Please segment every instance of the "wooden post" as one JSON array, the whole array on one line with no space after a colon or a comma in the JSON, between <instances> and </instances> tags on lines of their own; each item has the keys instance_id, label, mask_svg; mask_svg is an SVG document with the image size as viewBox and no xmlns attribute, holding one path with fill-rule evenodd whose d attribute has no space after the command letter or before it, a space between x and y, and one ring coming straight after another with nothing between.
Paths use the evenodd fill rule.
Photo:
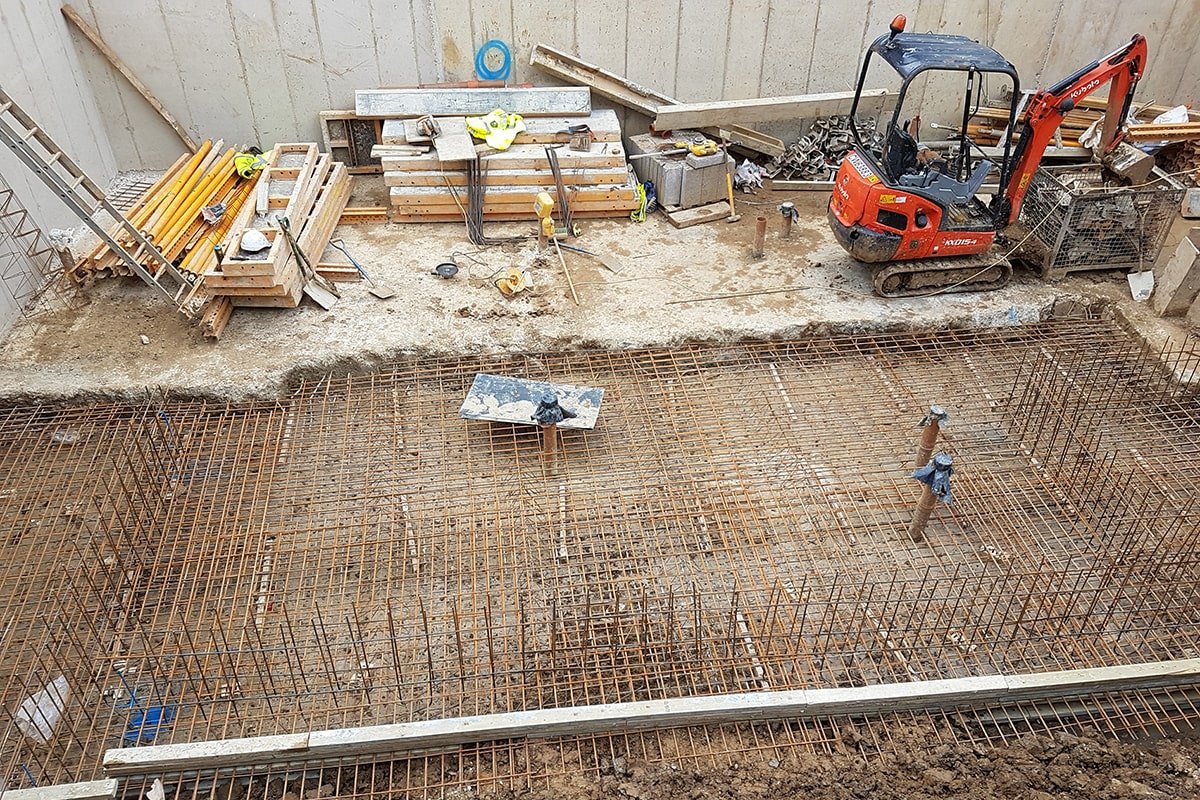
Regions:
<instances>
[{"instance_id":1,"label":"wooden post","mask_svg":"<svg viewBox=\"0 0 1200 800\"><path fill-rule=\"evenodd\" d=\"M764 254L765 237L767 225L767 220L765 216L758 216L756 220L756 226L754 242L752 253L754 258L762 258Z\"/></svg>"},{"instance_id":2,"label":"wooden post","mask_svg":"<svg viewBox=\"0 0 1200 800\"><path fill-rule=\"evenodd\" d=\"M555 457L557 452L557 424L549 424L541 427L543 439L542 446L543 455L549 458Z\"/></svg>"},{"instance_id":3,"label":"wooden post","mask_svg":"<svg viewBox=\"0 0 1200 800\"><path fill-rule=\"evenodd\" d=\"M197 144L173 115L169 113L159 100L119 57L103 39L97 30L85 21L71 5L64 5L61 10L63 14L100 52L104 57L154 109L171 127L187 148L194 153L199 149Z\"/></svg>"},{"instance_id":4,"label":"wooden post","mask_svg":"<svg viewBox=\"0 0 1200 800\"><path fill-rule=\"evenodd\" d=\"M923 429L914 467L918 468L927 464L932 456L940 430L940 423L948 419L948 414L941 406L931 405L927 414L921 423Z\"/></svg>"}]
</instances>

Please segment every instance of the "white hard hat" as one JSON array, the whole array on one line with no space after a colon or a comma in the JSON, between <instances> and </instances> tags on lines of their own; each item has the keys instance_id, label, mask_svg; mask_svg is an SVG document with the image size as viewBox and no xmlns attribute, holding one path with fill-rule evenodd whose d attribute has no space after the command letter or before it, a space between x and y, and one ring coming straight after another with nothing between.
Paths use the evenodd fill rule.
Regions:
<instances>
[{"instance_id":1,"label":"white hard hat","mask_svg":"<svg viewBox=\"0 0 1200 800\"><path fill-rule=\"evenodd\" d=\"M266 236L260 231L256 229L249 229L242 235L239 246L242 251L249 252L259 252L270 247L270 243Z\"/></svg>"}]
</instances>

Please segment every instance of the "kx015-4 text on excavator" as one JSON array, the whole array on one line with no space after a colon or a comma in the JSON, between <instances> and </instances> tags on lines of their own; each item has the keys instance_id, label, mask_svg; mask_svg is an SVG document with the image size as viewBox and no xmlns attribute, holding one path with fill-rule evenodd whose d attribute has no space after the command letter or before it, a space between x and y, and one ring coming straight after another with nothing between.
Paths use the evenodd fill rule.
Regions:
<instances>
[{"instance_id":1,"label":"kx015-4 text on excavator","mask_svg":"<svg viewBox=\"0 0 1200 800\"><path fill-rule=\"evenodd\" d=\"M857 260L872 265L875 291L885 297L1000 288L1012 277L1012 266L1004 256L988 252L996 243L1004 243L1003 231L1017 219L1028 184L1064 116L1083 98L1111 82L1099 149L1108 158L1121 143L1123 122L1147 60L1147 41L1138 34L1125 46L1028 99L1021 128L1015 128L1021 94L1017 69L995 50L963 36L904 32L905 17L893 19L889 32L872 42L864 61L851 114L851 132L856 144L839 167L827 215L838 242ZM918 144L920 117L900 122L906 94L914 78L929 71L964 72L966 89L956 151L945 156ZM894 110L878 151L864 146L853 120L872 59L877 57L898 72L902 81ZM967 137L968 121L979 105L984 75L1008 76L1012 85L1008 131L1020 130L1019 140L1005 135L999 166ZM998 189L987 203L979 198L985 179L995 168L999 172Z\"/></svg>"}]
</instances>

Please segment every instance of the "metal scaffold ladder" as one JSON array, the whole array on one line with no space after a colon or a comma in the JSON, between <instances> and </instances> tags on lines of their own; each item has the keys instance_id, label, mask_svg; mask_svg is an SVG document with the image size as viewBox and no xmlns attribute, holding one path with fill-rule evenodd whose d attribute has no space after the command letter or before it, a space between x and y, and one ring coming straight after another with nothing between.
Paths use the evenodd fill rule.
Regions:
<instances>
[{"instance_id":1,"label":"metal scaffold ladder","mask_svg":"<svg viewBox=\"0 0 1200 800\"><path fill-rule=\"evenodd\" d=\"M180 271L117 209L108 200L104 192L4 90L0 87L0 140L90 228L145 283L160 290L175 307L186 314L185 302L193 287ZM136 245L132 252L115 239L94 216L101 209L108 213ZM157 265L153 272L143 266L142 260Z\"/></svg>"}]
</instances>

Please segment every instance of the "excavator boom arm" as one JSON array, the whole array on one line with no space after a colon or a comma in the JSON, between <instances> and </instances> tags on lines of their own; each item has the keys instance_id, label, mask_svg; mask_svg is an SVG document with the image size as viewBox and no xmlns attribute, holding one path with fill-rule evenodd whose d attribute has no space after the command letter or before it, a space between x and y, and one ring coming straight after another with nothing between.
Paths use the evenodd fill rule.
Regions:
<instances>
[{"instance_id":1,"label":"excavator boom arm","mask_svg":"<svg viewBox=\"0 0 1200 800\"><path fill-rule=\"evenodd\" d=\"M1106 153L1116 146L1123 136L1121 126L1128 112L1137 83L1144 71L1147 58L1147 45L1144 36L1135 35L1128 44L1106 57L1082 69L1049 89L1040 90L1030 99L1019 143L1013 157L1013 167L1008 176L1004 196L1009 224L1016 220L1030 180L1055 132L1067 114L1083 99L1111 81L1101 140L1101 150Z\"/></svg>"}]
</instances>

